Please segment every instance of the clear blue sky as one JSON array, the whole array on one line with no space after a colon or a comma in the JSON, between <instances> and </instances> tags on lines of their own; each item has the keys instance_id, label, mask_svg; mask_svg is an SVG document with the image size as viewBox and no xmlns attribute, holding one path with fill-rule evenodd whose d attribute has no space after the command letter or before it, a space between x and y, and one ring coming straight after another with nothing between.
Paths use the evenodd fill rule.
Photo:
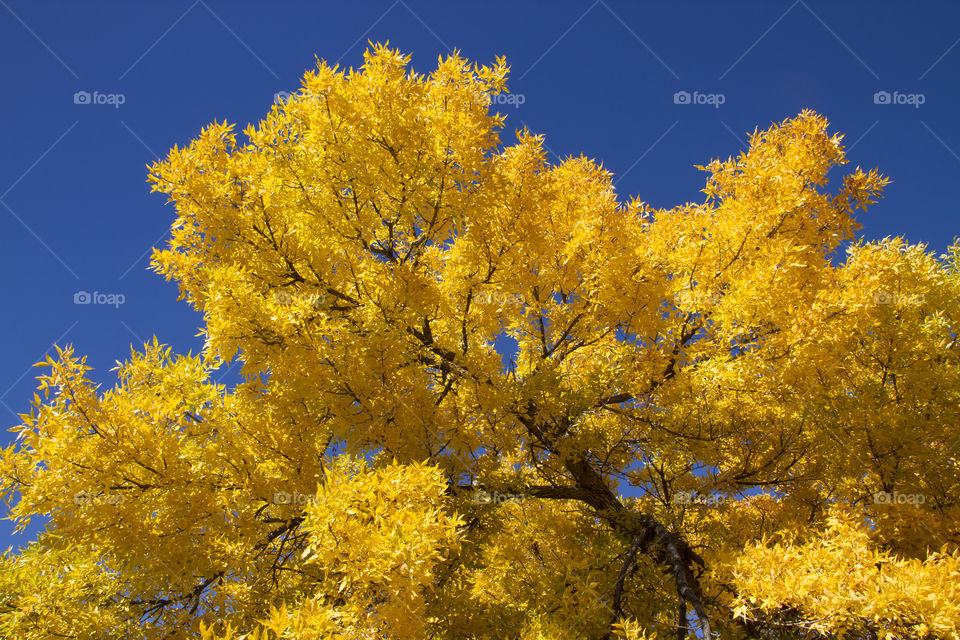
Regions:
<instances>
[{"instance_id":1,"label":"clear blue sky","mask_svg":"<svg viewBox=\"0 0 960 640\"><path fill-rule=\"evenodd\" d=\"M617 174L617 190L661 208L700 198L704 175L692 167L743 150L747 132L812 108L829 117L834 129L845 132L852 166L877 167L893 179L885 199L860 218L868 239L900 234L942 252L959 230L954 189L960 180L960 3L774 1L726 2L551 1L425 2L414 0L342 3L278 1L172 0L161 2L0 0L0 40L4 99L0 101L0 267L6 275L0 284L0 425L11 428L28 408L38 370L31 368L55 344L73 343L96 369L94 375L111 386L110 366L154 335L178 351L199 350L201 318L176 298L176 287L147 270L150 248L163 242L174 213L161 196L148 194L145 166L216 119L244 125L260 120L278 91L294 90L316 56L348 66L359 66L367 40L386 41L413 55L413 68L428 72L451 47L482 63L504 54L513 68L509 85L521 104L500 106L510 131L525 126L547 136L546 144L556 156L587 154ZM80 291L124 297L123 305L73 303ZM0 524L0 550L25 540L11 538L7 522Z\"/></svg>"}]
</instances>

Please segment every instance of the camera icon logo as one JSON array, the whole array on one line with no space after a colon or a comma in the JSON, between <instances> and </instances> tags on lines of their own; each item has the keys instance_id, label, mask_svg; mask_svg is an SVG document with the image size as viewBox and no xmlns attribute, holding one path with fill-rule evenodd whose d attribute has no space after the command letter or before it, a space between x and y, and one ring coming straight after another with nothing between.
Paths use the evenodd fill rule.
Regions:
<instances>
[{"instance_id":1,"label":"camera icon logo","mask_svg":"<svg viewBox=\"0 0 960 640\"><path fill-rule=\"evenodd\" d=\"M886 91L879 91L874 94L873 99L875 104L884 105L891 104L891 94Z\"/></svg>"},{"instance_id":2,"label":"camera icon logo","mask_svg":"<svg viewBox=\"0 0 960 640\"><path fill-rule=\"evenodd\" d=\"M889 292L881 291L875 294L874 298L875 304L887 305L893 303L893 296Z\"/></svg>"},{"instance_id":3,"label":"camera icon logo","mask_svg":"<svg viewBox=\"0 0 960 640\"><path fill-rule=\"evenodd\" d=\"M282 104L286 102L291 98L293 94L287 91L279 91L274 94L274 103L278 104Z\"/></svg>"},{"instance_id":4,"label":"camera icon logo","mask_svg":"<svg viewBox=\"0 0 960 640\"><path fill-rule=\"evenodd\" d=\"M83 105L87 104L91 104L91 94L86 91L79 91L74 93L73 98L74 104Z\"/></svg>"},{"instance_id":5,"label":"camera icon logo","mask_svg":"<svg viewBox=\"0 0 960 640\"><path fill-rule=\"evenodd\" d=\"M274 493L274 504L292 504L292 497L290 493L283 491Z\"/></svg>"},{"instance_id":6,"label":"camera icon logo","mask_svg":"<svg viewBox=\"0 0 960 640\"><path fill-rule=\"evenodd\" d=\"M681 105L690 104L691 102L691 94L686 91L677 91L673 96L673 100L675 104Z\"/></svg>"},{"instance_id":7,"label":"camera icon logo","mask_svg":"<svg viewBox=\"0 0 960 640\"><path fill-rule=\"evenodd\" d=\"M292 303L292 297L290 293L283 291L275 291L274 294L274 300L275 304L282 305L288 305Z\"/></svg>"},{"instance_id":8,"label":"camera icon logo","mask_svg":"<svg viewBox=\"0 0 960 640\"><path fill-rule=\"evenodd\" d=\"M78 291L73 295L73 300L74 304L91 304L92 300L91 294L86 291Z\"/></svg>"}]
</instances>

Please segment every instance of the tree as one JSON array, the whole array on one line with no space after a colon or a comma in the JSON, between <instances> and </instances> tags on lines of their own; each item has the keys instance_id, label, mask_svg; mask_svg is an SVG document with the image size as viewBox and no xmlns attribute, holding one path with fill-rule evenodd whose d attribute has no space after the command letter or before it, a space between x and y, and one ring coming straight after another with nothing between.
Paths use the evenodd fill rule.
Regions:
<instances>
[{"instance_id":1,"label":"tree","mask_svg":"<svg viewBox=\"0 0 960 640\"><path fill-rule=\"evenodd\" d=\"M155 340L117 367L118 385L102 394L70 347L47 359L35 405L0 460L4 497L20 527L39 515L50 519L35 545L1 558L0 627L7 637L533 639L678 637L767 638L958 638L960 618L960 471L958 467L960 244L940 258L899 238L868 243L858 238L853 212L877 200L887 179L858 168L828 191L828 171L846 162L841 138L810 110L751 135L749 151L706 166L705 200L662 211L617 198L608 171L584 157L548 164L541 137L523 131L509 147L499 141L504 118L490 111L491 97L505 90L506 62L478 68L454 54L427 77L408 70L408 56L377 45L357 71L321 65L239 142L230 125L215 123L150 169L152 189L168 195L178 211L168 248L154 253L153 264L205 318L203 353L178 357ZM227 390L212 374L239 358L244 381Z\"/></svg>"}]
</instances>

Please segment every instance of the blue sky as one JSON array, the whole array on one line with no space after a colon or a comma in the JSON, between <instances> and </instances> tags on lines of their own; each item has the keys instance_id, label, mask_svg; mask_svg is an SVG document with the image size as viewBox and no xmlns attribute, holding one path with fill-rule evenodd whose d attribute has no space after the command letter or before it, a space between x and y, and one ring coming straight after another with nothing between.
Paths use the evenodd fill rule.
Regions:
<instances>
[{"instance_id":1,"label":"blue sky","mask_svg":"<svg viewBox=\"0 0 960 640\"><path fill-rule=\"evenodd\" d=\"M509 84L516 101L501 105L509 133L524 126L544 135L554 157L586 154L616 173L618 193L664 208L699 198L705 175L692 166L745 149L746 132L812 108L829 117L834 130L845 132L851 166L878 167L892 179L885 199L860 217L867 239L899 234L942 252L958 232L954 190L960 179L960 75L960 3L826 2L811 1L647 2L607 0L532 2L431 2L412 0L354 3L182 0L159 2L64 2L0 0L0 35L4 99L0 101L3 148L0 163L0 267L7 275L0 283L0 423L5 429L20 423L17 414L28 410L38 370L31 367L56 344L72 343L106 384L113 384L109 368L154 335L178 351L199 350L201 317L176 299L176 287L147 270L150 248L162 244L174 213L161 196L148 194L145 166L176 144L183 145L210 121L256 122L266 113L277 92L295 90L304 71L315 66L314 57L358 67L368 40L387 41L412 55L415 70L430 72L439 56L455 48L482 64L504 54L513 68ZM11 523L0 523L0 549L25 542L10 536ZM79 292L97 293L93 304L74 304ZM13 436L0 430L0 444Z\"/></svg>"}]
</instances>

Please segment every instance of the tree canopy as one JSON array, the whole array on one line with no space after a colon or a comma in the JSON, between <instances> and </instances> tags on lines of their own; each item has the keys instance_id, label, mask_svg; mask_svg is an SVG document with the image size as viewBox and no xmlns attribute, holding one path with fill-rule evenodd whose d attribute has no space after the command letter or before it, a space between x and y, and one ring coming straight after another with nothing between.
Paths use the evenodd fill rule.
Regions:
<instances>
[{"instance_id":1,"label":"tree canopy","mask_svg":"<svg viewBox=\"0 0 960 640\"><path fill-rule=\"evenodd\" d=\"M155 339L117 366L117 385L103 392L69 345L46 361L33 407L0 457L0 490L18 527L49 518L36 543L0 558L0 636L8 638L389 639L754 638L960 638L960 471L958 467L960 244L941 257L899 238L865 242L853 214L877 200L888 180L875 170L828 174L847 162L840 136L811 110L752 134L748 151L705 165L704 201L661 210L615 193L610 172L585 156L549 163L541 136L522 131L507 145L492 97L506 91L507 63L478 67L454 53L427 76L410 71L408 56L378 44L358 70L318 65L295 92L239 137L231 124L215 123L150 168L149 180L177 209L169 245L153 255L153 265L205 319L201 354L176 355ZM216 372L239 359L244 380L228 388L216 382Z\"/></svg>"}]
</instances>

